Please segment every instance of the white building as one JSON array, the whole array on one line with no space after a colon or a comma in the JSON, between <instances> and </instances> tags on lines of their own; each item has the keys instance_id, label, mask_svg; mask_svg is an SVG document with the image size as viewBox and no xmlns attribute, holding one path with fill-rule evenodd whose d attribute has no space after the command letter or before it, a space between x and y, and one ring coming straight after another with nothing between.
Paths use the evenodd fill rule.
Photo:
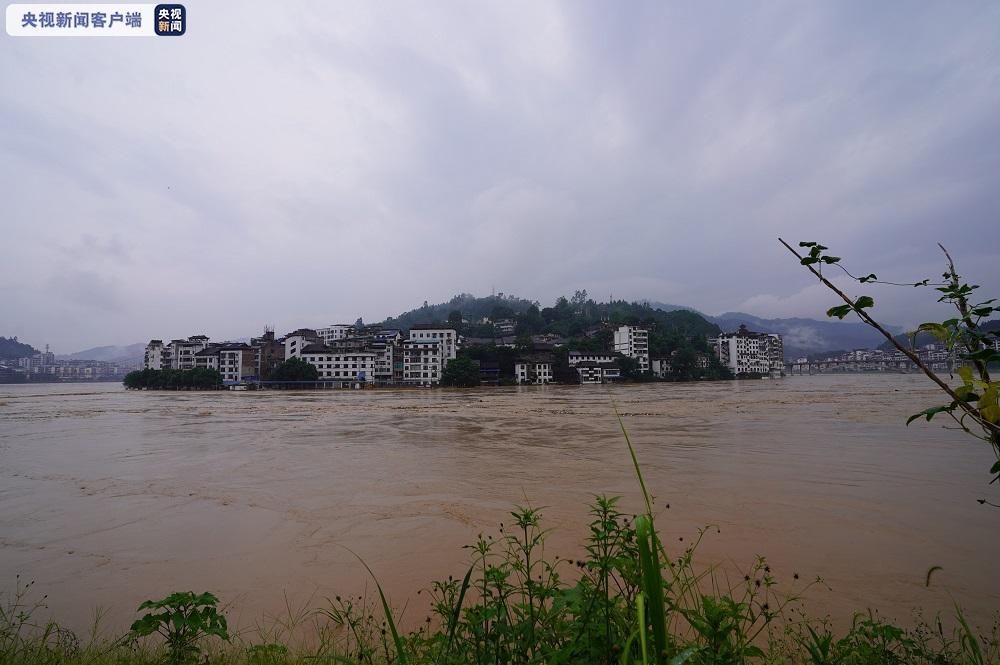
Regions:
<instances>
[{"instance_id":1,"label":"white building","mask_svg":"<svg viewBox=\"0 0 1000 665\"><path fill-rule=\"evenodd\" d=\"M713 340L719 360L735 374L783 375L784 371L783 341L780 334L751 332L742 324L737 332L725 333Z\"/></svg>"},{"instance_id":2,"label":"white building","mask_svg":"<svg viewBox=\"0 0 1000 665\"><path fill-rule=\"evenodd\" d=\"M373 374L374 382L384 385L393 383L393 366L394 358L398 352L395 342L376 341L369 345L368 350L375 354L375 364Z\"/></svg>"},{"instance_id":3,"label":"white building","mask_svg":"<svg viewBox=\"0 0 1000 665\"><path fill-rule=\"evenodd\" d=\"M584 361L576 364L575 367L580 379L580 384L598 384L615 381L621 378L620 368L614 362L605 362Z\"/></svg>"},{"instance_id":4,"label":"white building","mask_svg":"<svg viewBox=\"0 0 1000 665\"><path fill-rule=\"evenodd\" d=\"M410 329L409 334L409 340L423 341L427 340L440 342L441 346L440 350L445 365L450 360L457 357L458 339L457 331L453 328L444 327L437 324L417 324Z\"/></svg>"},{"instance_id":5,"label":"white building","mask_svg":"<svg viewBox=\"0 0 1000 665\"><path fill-rule=\"evenodd\" d=\"M254 349L247 344L240 343L236 344L227 344L218 348L218 370L222 374L223 384L234 384L256 379L256 358Z\"/></svg>"},{"instance_id":6,"label":"white building","mask_svg":"<svg viewBox=\"0 0 1000 665\"><path fill-rule=\"evenodd\" d=\"M314 344L323 343L321 338L315 330L309 329L299 329L285 336L284 341L285 350L284 355L285 359L297 358L301 356L302 349L309 345Z\"/></svg>"},{"instance_id":7,"label":"white building","mask_svg":"<svg viewBox=\"0 0 1000 665\"><path fill-rule=\"evenodd\" d=\"M220 346L216 345L212 345L195 354L195 368L219 369Z\"/></svg>"},{"instance_id":8,"label":"white building","mask_svg":"<svg viewBox=\"0 0 1000 665\"><path fill-rule=\"evenodd\" d=\"M552 361L538 358L528 359L520 359L515 362L515 379L518 384L535 384L539 385L551 383L553 379Z\"/></svg>"},{"instance_id":9,"label":"white building","mask_svg":"<svg viewBox=\"0 0 1000 665\"><path fill-rule=\"evenodd\" d=\"M145 346L144 361L144 369L148 369L159 370L169 368L169 359L164 368L164 345L161 339L153 339Z\"/></svg>"},{"instance_id":10,"label":"white building","mask_svg":"<svg viewBox=\"0 0 1000 665\"><path fill-rule=\"evenodd\" d=\"M194 358L196 353L207 347L209 338L203 335L196 335L185 340L183 339L172 340L170 352L170 369L184 370L193 369L195 366Z\"/></svg>"},{"instance_id":11,"label":"white building","mask_svg":"<svg viewBox=\"0 0 1000 665\"><path fill-rule=\"evenodd\" d=\"M441 349L442 345L442 339L412 337L402 343L403 371L403 383L409 385L435 385L439 383L446 359Z\"/></svg>"},{"instance_id":12,"label":"white building","mask_svg":"<svg viewBox=\"0 0 1000 665\"><path fill-rule=\"evenodd\" d=\"M334 324L324 328L319 328L314 331L322 340L324 344L329 344L334 341L344 339L354 334L354 326L346 324Z\"/></svg>"},{"instance_id":13,"label":"white building","mask_svg":"<svg viewBox=\"0 0 1000 665\"><path fill-rule=\"evenodd\" d=\"M358 383L370 383L375 381L376 373L376 360L377 354L373 351L343 351L334 349L318 343L313 343L299 349L299 357L304 361L316 367L319 381Z\"/></svg>"},{"instance_id":14,"label":"white building","mask_svg":"<svg viewBox=\"0 0 1000 665\"><path fill-rule=\"evenodd\" d=\"M671 366L670 359L666 358L661 358L657 359L651 359L650 364L650 370L657 378L667 378L671 372Z\"/></svg>"},{"instance_id":15,"label":"white building","mask_svg":"<svg viewBox=\"0 0 1000 665\"><path fill-rule=\"evenodd\" d=\"M610 354L586 352L571 351L568 356L568 364L573 367L582 362L614 363L614 356Z\"/></svg>"},{"instance_id":16,"label":"white building","mask_svg":"<svg viewBox=\"0 0 1000 665\"><path fill-rule=\"evenodd\" d=\"M195 354L203 350L208 346L209 338L203 335L197 335L184 339L176 339L167 344L157 339L151 340L145 349L143 365L145 369L175 369L186 370L195 368Z\"/></svg>"},{"instance_id":17,"label":"white building","mask_svg":"<svg viewBox=\"0 0 1000 665\"><path fill-rule=\"evenodd\" d=\"M516 321L513 319L499 319L494 323L494 327L498 335L503 336L512 336L515 334L516 326Z\"/></svg>"},{"instance_id":18,"label":"white building","mask_svg":"<svg viewBox=\"0 0 1000 665\"><path fill-rule=\"evenodd\" d=\"M620 326L614 333L614 351L637 361L639 372L650 372L649 343L649 335L648 330L633 326Z\"/></svg>"}]
</instances>

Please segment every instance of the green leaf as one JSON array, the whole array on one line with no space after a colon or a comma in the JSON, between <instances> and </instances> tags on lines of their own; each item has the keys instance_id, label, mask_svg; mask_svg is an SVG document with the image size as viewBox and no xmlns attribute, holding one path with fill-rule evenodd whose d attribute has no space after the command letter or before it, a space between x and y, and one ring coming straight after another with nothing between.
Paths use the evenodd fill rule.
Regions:
<instances>
[{"instance_id":1,"label":"green leaf","mask_svg":"<svg viewBox=\"0 0 1000 665\"><path fill-rule=\"evenodd\" d=\"M851 305L840 305L842 306L831 307L826 313L828 317L836 317L842 319L853 310Z\"/></svg>"},{"instance_id":2,"label":"green leaf","mask_svg":"<svg viewBox=\"0 0 1000 665\"><path fill-rule=\"evenodd\" d=\"M917 332L927 332L931 334L936 338L940 340L943 340L947 338L949 333L947 329L944 325L937 323L929 322L920 324L917 328Z\"/></svg>"},{"instance_id":3,"label":"green leaf","mask_svg":"<svg viewBox=\"0 0 1000 665\"><path fill-rule=\"evenodd\" d=\"M866 283L870 281L877 281L877 276L874 274L869 274L869 275L859 278L860 283Z\"/></svg>"},{"instance_id":4,"label":"green leaf","mask_svg":"<svg viewBox=\"0 0 1000 665\"><path fill-rule=\"evenodd\" d=\"M822 261L828 264L834 264L838 263L841 259L840 257L832 256L823 256Z\"/></svg>"},{"instance_id":5,"label":"green leaf","mask_svg":"<svg viewBox=\"0 0 1000 665\"><path fill-rule=\"evenodd\" d=\"M1000 460L999 460L991 467L990 472L991 474L995 474L1000 473Z\"/></svg>"},{"instance_id":6,"label":"green leaf","mask_svg":"<svg viewBox=\"0 0 1000 665\"><path fill-rule=\"evenodd\" d=\"M862 296L857 299L854 305L855 309L859 310L865 308L874 306L874 300L869 296Z\"/></svg>"},{"instance_id":7,"label":"green leaf","mask_svg":"<svg viewBox=\"0 0 1000 665\"><path fill-rule=\"evenodd\" d=\"M817 263L819 259L812 257L805 257L800 260L801 265L809 265Z\"/></svg>"},{"instance_id":8,"label":"green leaf","mask_svg":"<svg viewBox=\"0 0 1000 665\"><path fill-rule=\"evenodd\" d=\"M951 412L954 408L954 404L941 406L932 407L911 416L906 420L906 425L908 425L914 420L924 415L929 422L936 414L943 412Z\"/></svg>"},{"instance_id":9,"label":"green leaf","mask_svg":"<svg viewBox=\"0 0 1000 665\"><path fill-rule=\"evenodd\" d=\"M799 242L799 247L812 247L818 244L815 242Z\"/></svg>"},{"instance_id":10,"label":"green leaf","mask_svg":"<svg viewBox=\"0 0 1000 665\"><path fill-rule=\"evenodd\" d=\"M987 363L1000 361L1000 351L986 348L967 355L964 357L973 361Z\"/></svg>"}]
</instances>

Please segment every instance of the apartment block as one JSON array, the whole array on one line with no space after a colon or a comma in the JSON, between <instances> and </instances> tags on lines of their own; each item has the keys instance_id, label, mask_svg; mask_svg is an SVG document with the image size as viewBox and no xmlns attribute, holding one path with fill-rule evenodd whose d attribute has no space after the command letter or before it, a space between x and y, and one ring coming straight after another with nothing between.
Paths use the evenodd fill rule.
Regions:
<instances>
[{"instance_id":1,"label":"apartment block","mask_svg":"<svg viewBox=\"0 0 1000 665\"><path fill-rule=\"evenodd\" d=\"M620 326L614 333L614 348L615 352L636 360L640 372L650 372L649 341L649 332L645 329L633 326Z\"/></svg>"},{"instance_id":2,"label":"apartment block","mask_svg":"<svg viewBox=\"0 0 1000 665\"><path fill-rule=\"evenodd\" d=\"M770 375L771 374L784 374L784 359L782 337L778 334L753 332L748 330L745 325L741 325L738 331L724 334L711 341L715 348L719 361L737 375L748 374Z\"/></svg>"}]
</instances>

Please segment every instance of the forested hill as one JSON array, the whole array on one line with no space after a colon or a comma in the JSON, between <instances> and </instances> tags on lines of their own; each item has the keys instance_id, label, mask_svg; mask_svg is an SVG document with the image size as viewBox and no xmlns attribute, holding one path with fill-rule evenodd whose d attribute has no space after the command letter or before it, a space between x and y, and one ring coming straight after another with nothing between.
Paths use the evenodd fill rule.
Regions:
<instances>
[{"instance_id":1,"label":"forested hill","mask_svg":"<svg viewBox=\"0 0 1000 665\"><path fill-rule=\"evenodd\" d=\"M580 337L605 322L613 324L638 324L654 327L657 333L675 338L703 338L718 334L720 328L697 313L689 310L662 311L646 303L625 302L621 300L604 303L598 303L587 297L586 291L577 291L572 298L561 297L550 307L540 307L539 303L514 296L493 296L480 298L467 294L458 295L446 303L426 305L385 321L385 327L407 329L415 324L464 320L463 333L472 336L492 336L493 325L477 326L485 318L493 322L510 318L516 325L516 335L551 333L570 338Z\"/></svg>"},{"instance_id":2,"label":"forested hill","mask_svg":"<svg viewBox=\"0 0 1000 665\"><path fill-rule=\"evenodd\" d=\"M30 357L40 352L30 345L19 342L16 336L9 338L0 336L0 359L9 360L25 357Z\"/></svg>"},{"instance_id":3,"label":"forested hill","mask_svg":"<svg viewBox=\"0 0 1000 665\"><path fill-rule=\"evenodd\" d=\"M467 321L479 321L485 318L512 318L527 311L534 303L528 300L514 296L501 295L478 298L466 292L455 296L449 302L430 305L425 301L422 306L385 320L384 325L388 328L408 329L417 324L447 321L451 312L458 311Z\"/></svg>"}]
</instances>

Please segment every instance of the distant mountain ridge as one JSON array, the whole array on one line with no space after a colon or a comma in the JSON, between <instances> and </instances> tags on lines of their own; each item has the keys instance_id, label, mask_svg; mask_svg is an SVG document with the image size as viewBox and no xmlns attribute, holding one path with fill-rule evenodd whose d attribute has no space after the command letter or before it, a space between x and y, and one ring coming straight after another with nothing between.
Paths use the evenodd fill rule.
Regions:
<instances>
[{"instance_id":1,"label":"distant mountain ridge","mask_svg":"<svg viewBox=\"0 0 1000 665\"><path fill-rule=\"evenodd\" d=\"M85 360L124 363L143 362L146 344L141 342L124 346L105 346L95 347L70 354L57 355L57 359L64 360Z\"/></svg>"},{"instance_id":2,"label":"distant mountain ridge","mask_svg":"<svg viewBox=\"0 0 1000 665\"><path fill-rule=\"evenodd\" d=\"M878 332L861 322L827 321L806 318L768 319L741 312L727 312L716 316L706 315L691 307L652 302L651 306L669 311L679 309L686 309L698 313L727 332L738 330L739 326L744 324L753 331L782 334L786 360L823 352L864 348L877 348L886 340ZM887 330L895 334L904 332L902 326L886 325Z\"/></svg>"}]
</instances>

